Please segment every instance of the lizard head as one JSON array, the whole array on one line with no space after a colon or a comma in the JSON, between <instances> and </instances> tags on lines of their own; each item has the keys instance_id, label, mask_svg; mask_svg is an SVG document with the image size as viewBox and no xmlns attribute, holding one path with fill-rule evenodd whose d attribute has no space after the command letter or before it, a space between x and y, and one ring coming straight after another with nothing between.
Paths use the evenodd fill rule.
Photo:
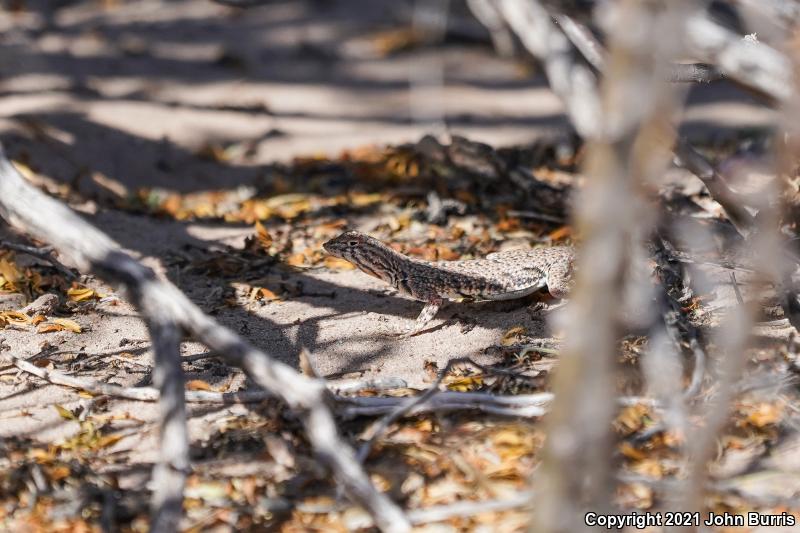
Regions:
<instances>
[{"instance_id":1,"label":"lizard head","mask_svg":"<svg viewBox=\"0 0 800 533\"><path fill-rule=\"evenodd\" d=\"M365 273L388 282L392 277L391 273L393 261L399 254L379 240L357 231L347 231L324 243L323 248L331 255L342 258L352 263Z\"/></svg>"},{"instance_id":2,"label":"lizard head","mask_svg":"<svg viewBox=\"0 0 800 533\"><path fill-rule=\"evenodd\" d=\"M380 242L375 239L357 231L347 231L324 243L323 248L330 254L358 264L358 259L365 249L372 244Z\"/></svg>"}]
</instances>

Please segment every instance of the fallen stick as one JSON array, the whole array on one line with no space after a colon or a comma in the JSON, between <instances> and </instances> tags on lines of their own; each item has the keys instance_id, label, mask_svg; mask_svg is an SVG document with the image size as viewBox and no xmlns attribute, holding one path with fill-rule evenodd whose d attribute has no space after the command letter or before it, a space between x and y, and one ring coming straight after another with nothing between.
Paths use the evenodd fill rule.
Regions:
<instances>
[{"instance_id":1,"label":"fallen stick","mask_svg":"<svg viewBox=\"0 0 800 533\"><path fill-rule=\"evenodd\" d=\"M378 416L392 413L402 405L405 411L400 416L410 416L422 413L474 410L497 415L523 417L538 417L544 415L553 397L551 393L510 396L499 396L478 392L465 392L443 391L429 396L422 402L416 403L410 408L405 408L409 402L409 397L357 397L337 398L340 405L339 415L345 419L355 418L361 416Z\"/></svg>"},{"instance_id":2,"label":"fallen stick","mask_svg":"<svg viewBox=\"0 0 800 533\"><path fill-rule=\"evenodd\" d=\"M68 268L58 261L52 254L52 249L48 247L40 248L7 241L0 241L0 247L29 255L50 263L53 267L65 276L69 280L76 279L77 276Z\"/></svg>"},{"instance_id":3,"label":"fallen stick","mask_svg":"<svg viewBox=\"0 0 800 533\"><path fill-rule=\"evenodd\" d=\"M35 365L17 356L11 354L7 356L11 359L13 366L56 385L65 386L97 395L103 395L137 401L153 402L159 400L159 389L152 387L127 387L111 384L99 383L92 380L74 377L55 370L49 370ZM271 392L261 390L232 392L222 392L185 390L185 401L192 403L236 404L259 403L275 397ZM406 382L399 378L377 378L372 380L352 381L337 383L327 383L330 390L335 393L349 393L365 390L387 390L403 388L407 386Z\"/></svg>"},{"instance_id":4,"label":"fallen stick","mask_svg":"<svg viewBox=\"0 0 800 533\"><path fill-rule=\"evenodd\" d=\"M468 500L410 510L407 515L413 525L420 525L448 520L455 517L463 518L489 512L498 512L527 507L531 505L534 495L534 491L521 491L507 498L478 501ZM313 514L328 514L340 510L334 506L310 506L300 505L296 508L301 512ZM347 525L353 529L359 529L371 527L373 523L365 516L364 519L349 521Z\"/></svg>"}]
</instances>

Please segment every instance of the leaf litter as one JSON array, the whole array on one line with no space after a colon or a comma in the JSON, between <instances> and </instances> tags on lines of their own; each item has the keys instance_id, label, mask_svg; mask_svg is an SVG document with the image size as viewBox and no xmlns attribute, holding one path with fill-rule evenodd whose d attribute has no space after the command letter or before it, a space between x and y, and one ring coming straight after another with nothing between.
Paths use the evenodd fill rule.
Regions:
<instances>
[{"instance_id":1,"label":"leaf litter","mask_svg":"<svg viewBox=\"0 0 800 533\"><path fill-rule=\"evenodd\" d=\"M236 189L187 194L158 189L142 189L129 196L116 198L112 207L157 217L253 226L244 246L182 251L169 258L170 266L187 275L215 277L225 289L210 303L212 311L226 306L277 305L307 293L291 279L296 269L350 270L352 264L323 254L321 243L358 224L410 256L432 261L477 258L506 247L571 242L575 237L571 225L527 218L523 211L535 211L555 218L565 217L572 189L580 185L577 156L553 158L568 151L515 148L500 151L460 138L448 146L426 137L417 143L386 147L367 146L343 152L338 158L308 157L269 168L262 183ZM208 439L193 445L193 468L186 490L186 532L227 526L239 529L277 528L283 531L346 530L364 514L338 501L327 474L319 470L296 422L283 416L279 406L267 403L253 412L221 419ZM529 488L546 436L540 421L460 414L411 416L393 423L366 460L375 483L407 508L504 497ZM73 436L50 448L15 439L1 444L10 459L0 460L3 469L12 474L2 483L0 523L23 523L91 530L98 524L101 506L94 500L66 521L57 512L78 490L101 494L114 489L113 477L91 476L85 466L110 465L126 456L107 453L126 439L97 414L55 405L60 420L77 428ZM784 389L778 398L757 390L742 396L735 405L712 467L738 490L713 489L707 497L706 509L736 511L778 509L742 494L767 492L752 474L794 423L797 391ZM621 408L614 422L617 451L624 471L639 478L619 483L614 500L623 509L652 510L662 504L656 482L685 476L680 452L687 436L659 429L661 415L643 403ZM504 356L498 371L456 365L442 382L443 389L511 394L549 391L549 371L558 365L550 347L538 346L524 326L511 325L489 349ZM29 299L49 291L56 293L78 317L29 316L15 309L0 312L0 325L33 331L81 333L80 314L110 295L91 283L69 284L46 266L19 266L12 252L0 253L0 289L24 293ZM528 510L520 509L446 520L454 530L471 530L483 524L504 532L525 530ZM127 513L122 530L139 532L146 522L146 491L133 491L119 507ZM372 420L358 419L343 423L343 431L357 443ZM777 350L751 362L751 371L785 365ZM633 343L621 350L621 360L636 373L642 347ZM520 167L534 176L530 190L521 190L507 175ZM40 476L52 490L35 495L27 484L12 481ZM186 390L223 391L225 387L200 379L189 379ZM454 209L430 214L430 190ZM389 392L364 390L362 396L408 396L419 391L401 389ZM207 147L203 156L226 161L226 149ZM621 394L637 394L637 380L618 384ZM686 311L701 309L706 303L695 297ZM689 431L702 431L702 420L691 419ZM90 395L82 399L101 405L105 400ZM424 370L433 378L440 369L434 365ZM52 368L54 361L42 358L41 364Z\"/></svg>"}]
</instances>

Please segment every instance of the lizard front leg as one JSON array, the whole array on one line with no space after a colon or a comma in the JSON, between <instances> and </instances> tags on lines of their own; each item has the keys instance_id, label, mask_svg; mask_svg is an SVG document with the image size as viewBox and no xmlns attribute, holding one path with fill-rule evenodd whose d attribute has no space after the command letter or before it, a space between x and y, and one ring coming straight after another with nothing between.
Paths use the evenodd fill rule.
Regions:
<instances>
[{"instance_id":1,"label":"lizard front leg","mask_svg":"<svg viewBox=\"0 0 800 533\"><path fill-rule=\"evenodd\" d=\"M443 303L443 299L438 297L428 301L422 309L413 326L402 330L398 332L393 332L388 335L400 338L406 338L414 335L422 331L429 322L433 319Z\"/></svg>"}]
</instances>

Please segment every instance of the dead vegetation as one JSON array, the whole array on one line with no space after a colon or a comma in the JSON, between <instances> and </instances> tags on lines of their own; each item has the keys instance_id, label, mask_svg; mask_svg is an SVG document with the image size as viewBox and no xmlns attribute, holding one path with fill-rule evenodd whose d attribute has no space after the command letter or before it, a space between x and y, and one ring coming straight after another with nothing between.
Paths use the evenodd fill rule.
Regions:
<instances>
[{"instance_id":1,"label":"dead vegetation","mask_svg":"<svg viewBox=\"0 0 800 533\"><path fill-rule=\"evenodd\" d=\"M799 518L798 495L797 228L795 45L796 14L773 3L720 2L710 10L691 1L576 3L501 0L467 2L501 53L515 47L538 61L574 129L543 136L534 143L501 149L455 134L427 135L407 144L355 146L334 155L304 156L263 166L247 184L190 191L124 182L114 176L82 171L101 187L90 192L56 182L29 148L49 136L42 127L0 161L0 213L9 226L0 247L2 354L0 417L8 421L31 420L39 432L0 435L0 527L36 531L360 530L403 531L437 526L455 531L576 531L591 529L585 513L679 512L739 516L758 512L763 525L791 526ZM435 261L471 258L514 247L574 243L581 251L576 291L566 310L550 311L542 294L519 301L459 307L427 338L448 364L421 355L408 363L424 388L365 364L339 373L320 371L340 346L380 331L375 319L362 318L356 330L329 342L315 314L286 320L300 329L293 337L268 317L293 304L330 310L323 320L372 310L343 305L343 291L377 292L378 303L390 299L376 288L340 287L327 275L352 271L352 264L325 255L320 244L349 227L364 229L409 255ZM783 117L768 129L689 139L677 128L688 83L716 83L731 80ZM168 226L238 229L244 240L188 240L158 251L156 271L148 254L132 255L86 219L104 211ZM413 27L374 34L358 45L381 58L432 45L418 12ZM243 165L264 139L205 143L191 156L224 168ZM103 320L128 314L138 323L107 352L81 347L83 336L111 331ZM492 329L492 342L473 341L471 353L454 353L448 337L472 338L475 328ZM65 432L52 440L37 419L48 410ZM719 10L738 14L737 28L714 19ZM454 28L469 18L470 11L456 7L451 15ZM273 340L256 337L249 323L270 331ZM51 387L66 401L35 394ZM142 436L158 437L144 456ZM749 30L778 28L763 39ZM156 415L141 406L158 401ZM377 360L387 352L372 344Z\"/></svg>"}]
</instances>

